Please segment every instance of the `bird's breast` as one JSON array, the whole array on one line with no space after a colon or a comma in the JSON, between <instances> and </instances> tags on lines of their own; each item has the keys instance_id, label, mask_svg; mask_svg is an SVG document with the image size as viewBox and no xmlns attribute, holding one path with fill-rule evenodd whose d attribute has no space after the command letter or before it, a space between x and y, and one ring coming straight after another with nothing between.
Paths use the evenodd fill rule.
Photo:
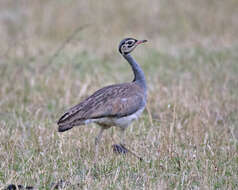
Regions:
<instances>
[{"instance_id":1,"label":"bird's breast","mask_svg":"<svg viewBox=\"0 0 238 190\"><path fill-rule=\"evenodd\" d=\"M140 109L134 113L130 115L118 118L119 117L106 117L98 119L95 122L99 124L99 125L108 126L114 126L122 128L126 128L129 125L135 120L138 119L142 112L143 112L144 108L144 107Z\"/></svg>"}]
</instances>

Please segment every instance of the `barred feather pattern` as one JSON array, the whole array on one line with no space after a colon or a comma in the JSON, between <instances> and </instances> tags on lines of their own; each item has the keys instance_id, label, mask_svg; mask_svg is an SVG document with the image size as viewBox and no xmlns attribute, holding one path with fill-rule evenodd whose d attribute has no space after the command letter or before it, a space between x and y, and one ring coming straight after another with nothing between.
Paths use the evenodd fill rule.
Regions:
<instances>
[{"instance_id":1,"label":"barred feather pattern","mask_svg":"<svg viewBox=\"0 0 238 190\"><path fill-rule=\"evenodd\" d=\"M62 132L72 128L74 126L87 124L91 122L96 122L101 125L105 127L109 127L112 125L120 125L120 118L124 118L133 114L140 110L143 110L146 103L146 97L145 93L141 87L135 82L129 82L131 83L126 83L107 86L97 91L93 94L77 105L68 110L59 120L58 123L59 127L59 131ZM121 125L127 125L132 121L128 119L128 123L125 122Z\"/></svg>"}]
</instances>

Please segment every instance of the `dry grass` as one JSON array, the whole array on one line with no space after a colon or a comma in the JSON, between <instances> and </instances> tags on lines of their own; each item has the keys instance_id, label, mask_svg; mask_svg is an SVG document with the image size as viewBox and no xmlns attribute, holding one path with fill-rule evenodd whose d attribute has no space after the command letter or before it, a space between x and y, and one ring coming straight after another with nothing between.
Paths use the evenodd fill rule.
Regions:
<instances>
[{"instance_id":1,"label":"dry grass","mask_svg":"<svg viewBox=\"0 0 238 190\"><path fill-rule=\"evenodd\" d=\"M145 4L141 0L113 3L109 5L109 1L105 0L108 7L96 1L46 1L19 4L3 1L2 6L6 11L0 14L1 29L0 33L3 37L1 45L0 74L0 190L10 183L36 186L37 189L50 189L56 183L62 180L62 189L229 189L237 189L238 167L238 117L238 58L237 54L238 46L236 33L238 33L237 14L238 5L236 1L178 1L151 1L151 4ZM146 162L140 162L132 156L120 156L113 154L111 146L118 141L117 129L110 129L105 133L100 150L100 158L98 163L94 166L94 138L98 131L96 124L73 129L63 134L58 134L56 121L65 110L104 85L131 80L129 67L116 51L116 46L122 36L132 36L147 37L151 43L135 50L134 55L145 71L149 88L148 106L141 119L128 128L126 134L127 144L140 155L145 158ZM88 23L94 23L77 35L73 43L69 44L51 64L45 67L55 49L76 27ZM75 17L79 18L79 23L75 22ZM67 11L67 16L61 16Z\"/></svg>"}]
</instances>

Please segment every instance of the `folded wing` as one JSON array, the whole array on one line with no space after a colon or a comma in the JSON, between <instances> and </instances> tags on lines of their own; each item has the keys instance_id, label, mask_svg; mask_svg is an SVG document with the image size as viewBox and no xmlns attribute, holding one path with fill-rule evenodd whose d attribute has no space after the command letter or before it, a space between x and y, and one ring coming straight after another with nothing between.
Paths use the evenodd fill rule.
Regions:
<instances>
[{"instance_id":1,"label":"folded wing","mask_svg":"<svg viewBox=\"0 0 238 190\"><path fill-rule=\"evenodd\" d=\"M58 125L64 125L73 126L77 125L84 124L85 120L92 119L102 118L107 117L123 117L132 114L137 111L145 105L145 100L143 95L143 91L141 89L137 84L133 83L125 83L123 84L113 85L105 87L97 91L92 95L77 105L68 110L58 121Z\"/></svg>"}]
</instances>

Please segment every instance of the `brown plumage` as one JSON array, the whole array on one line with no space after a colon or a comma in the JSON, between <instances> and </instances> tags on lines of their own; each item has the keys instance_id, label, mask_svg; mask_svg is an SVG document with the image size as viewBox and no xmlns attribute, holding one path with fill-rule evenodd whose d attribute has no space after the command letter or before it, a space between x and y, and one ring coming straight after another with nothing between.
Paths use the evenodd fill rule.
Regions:
<instances>
[{"instance_id":1,"label":"brown plumage","mask_svg":"<svg viewBox=\"0 0 238 190\"><path fill-rule=\"evenodd\" d=\"M139 85L135 82L130 82L132 83L127 83L108 86L101 89L97 91L92 95L77 105L68 110L59 120L58 123L59 127L59 131L62 132L67 130L75 126L86 124L88 120L93 119L97 122L97 118L98 119L105 117L112 117L119 118L127 116L132 114L139 110L139 109L145 105L145 99L143 96L143 91Z\"/></svg>"},{"instance_id":2,"label":"brown plumage","mask_svg":"<svg viewBox=\"0 0 238 190\"><path fill-rule=\"evenodd\" d=\"M120 42L119 51L128 62L131 66L134 73L134 79L132 82L107 86L97 91L93 94L77 105L71 108L59 119L58 123L58 131L63 132L68 130L76 126L88 124L94 122L101 126L100 132L95 141L96 145L99 143L101 137L104 130L113 126L116 126L120 128L123 133L125 128L134 120L137 119L144 109L146 102L146 97L147 91L145 77L143 71L129 53L133 51L137 45L146 42L146 40L139 41L135 39L131 38L126 38ZM96 147L96 154L97 152L97 145Z\"/></svg>"}]
</instances>

